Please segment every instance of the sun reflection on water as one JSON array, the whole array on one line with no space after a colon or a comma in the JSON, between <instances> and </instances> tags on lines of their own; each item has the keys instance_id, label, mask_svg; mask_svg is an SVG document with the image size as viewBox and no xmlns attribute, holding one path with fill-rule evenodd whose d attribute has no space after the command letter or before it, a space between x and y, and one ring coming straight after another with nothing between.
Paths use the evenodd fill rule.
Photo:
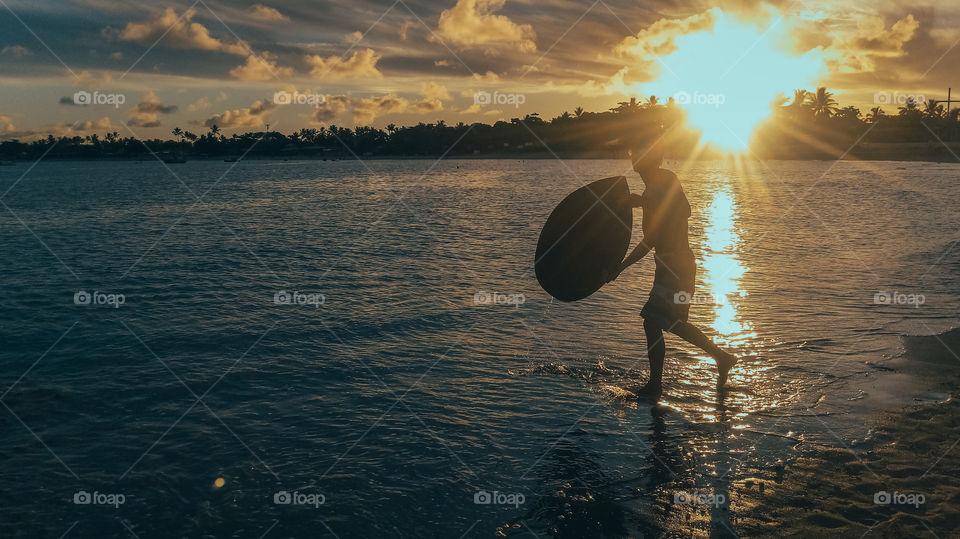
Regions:
<instances>
[{"instance_id":1,"label":"sun reflection on water","mask_svg":"<svg viewBox=\"0 0 960 539\"><path fill-rule=\"evenodd\" d=\"M748 294L738 286L747 269L742 263L737 253L740 241L735 222L737 215L737 204L729 186L723 186L714 195L713 199L706 212L707 222L704 233L705 245L702 260L704 282L713 302L713 319L709 326L717 333L716 342L722 346L731 346L735 348L756 337L749 322L744 320L739 313L740 303Z\"/></svg>"}]
</instances>

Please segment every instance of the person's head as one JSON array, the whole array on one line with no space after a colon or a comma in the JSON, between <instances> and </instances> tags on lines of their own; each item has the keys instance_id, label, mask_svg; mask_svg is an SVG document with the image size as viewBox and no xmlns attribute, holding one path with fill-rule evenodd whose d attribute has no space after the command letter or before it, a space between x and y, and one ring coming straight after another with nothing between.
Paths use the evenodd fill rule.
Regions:
<instances>
[{"instance_id":1,"label":"person's head","mask_svg":"<svg viewBox=\"0 0 960 539\"><path fill-rule=\"evenodd\" d=\"M652 175L653 172L660 168L664 157L664 145L662 141L663 137L658 134L658 136L650 136L634 142L631 146L630 153L630 157L634 170L643 177Z\"/></svg>"}]
</instances>

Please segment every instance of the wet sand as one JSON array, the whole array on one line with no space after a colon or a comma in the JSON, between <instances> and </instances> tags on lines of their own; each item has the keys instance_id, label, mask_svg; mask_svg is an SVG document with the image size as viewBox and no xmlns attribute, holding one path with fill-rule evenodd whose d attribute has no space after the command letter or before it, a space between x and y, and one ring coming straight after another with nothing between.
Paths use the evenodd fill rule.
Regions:
<instances>
[{"instance_id":1,"label":"wet sand","mask_svg":"<svg viewBox=\"0 0 960 539\"><path fill-rule=\"evenodd\" d=\"M909 362L937 377L937 385L953 395L944 402L918 405L878 414L869 440L855 445L837 448L816 446L801 448L801 456L784 468L751 470L730 488L733 529L741 536L854 537L960 537L960 402L956 397L960 364L952 350L959 350L960 333L955 330L936 337L906 337L904 360L898 368Z\"/></svg>"},{"instance_id":2,"label":"wet sand","mask_svg":"<svg viewBox=\"0 0 960 539\"><path fill-rule=\"evenodd\" d=\"M956 448L960 429L960 402L954 399L942 404L917 407L883 417L878 424L869 448L812 448L783 470L756 470L730 488L735 531L742 536L866 537L960 537L960 514L957 509L960 499L960 449ZM883 493L923 494L924 504L875 504L875 496L884 499Z\"/></svg>"}]
</instances>

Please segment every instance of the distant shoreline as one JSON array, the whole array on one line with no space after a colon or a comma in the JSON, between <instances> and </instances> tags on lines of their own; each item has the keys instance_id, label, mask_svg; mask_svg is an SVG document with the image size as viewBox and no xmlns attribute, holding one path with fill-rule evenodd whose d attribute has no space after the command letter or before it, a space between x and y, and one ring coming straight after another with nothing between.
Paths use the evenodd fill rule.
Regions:
<instances>
[{"instance_id":1,"label":"distant shoreline","mask_svg":"<svg viewBox=\"0 0 960 539\"><path fill-rule=\"evenodd\" d=\"M862 143L849 150L827 150L816 152L780 151L773 155L758 155L752 152L743 152L737 155L742 159L772 161L792 160L805 161L830 161L838 159L856 161L884 161L960 163L960 143L912 142L908 143ZM627 158L611 152L554 153L547 151L520 153L405 155L384 154L354 155L347 153L339 155L294 154L286 155L264 154L247 156L240 161L282 161L287 160L342 161L365 160L436 160L442 158L446 160L482 160L486 159L509 160L614 160ZM149 161L159 159L149 154L142 154L135 156L98 156L48 155L45 159L50 160L79 162L86 161L123 161L128 162ZM712 161L729 159L730 155L711 152L705 152L697 157L674 157L669 159ZM224 157L188 153L183 155L188 161L226 161ZM0 160L0 163L31 163L34 159L21 159L15 160Z\"/></svg>"}]
</instances>

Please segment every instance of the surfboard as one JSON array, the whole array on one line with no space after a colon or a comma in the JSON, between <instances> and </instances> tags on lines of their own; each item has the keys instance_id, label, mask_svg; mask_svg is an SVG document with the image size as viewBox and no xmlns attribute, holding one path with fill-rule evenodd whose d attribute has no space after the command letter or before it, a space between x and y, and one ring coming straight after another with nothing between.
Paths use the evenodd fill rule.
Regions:
<instances>
[{"instance_id":1,"label":"surfboard","mask_svg":"<svg viewBox=\"0 0 960 539\"><path fill-rule=\"evenodd\" d=\"M545 291L558 300L569 302L588 297L605 285L604 276L620 264L629 246L632 227L632 209L629 204L629 187L624 175L595 181L578 189L564 198L549 216L541 231L536 250L534 267L537 279Z\"/></svg>"}]
</instances>

